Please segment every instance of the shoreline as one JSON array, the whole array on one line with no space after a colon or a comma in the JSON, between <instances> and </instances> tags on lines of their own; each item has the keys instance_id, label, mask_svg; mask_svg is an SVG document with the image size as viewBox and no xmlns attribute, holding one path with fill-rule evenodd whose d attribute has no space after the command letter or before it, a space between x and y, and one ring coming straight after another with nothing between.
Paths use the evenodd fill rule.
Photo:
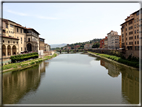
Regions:
<instances>
[{"instance_id":1,"label":"shoreline","mask_svg":"<svg viewBox=\"0 0 142 107\"><path fill-rule=\"evenodd\" d=\"M139 68L127 65L113 60L102 56L97 55L94 53L88 52L86 53L97 57L102 58L109 61L122 65L128 67L132 69L136 69L139 70Z\"/></svg>"},{"instance_id":2,"label":"shoreline","mask_svg":"<svg viewBox=\"0 0 142 107\"><path fill-rule=\"evenodd\" d=\"M59 54L55 53L52 55L44 56L43 58L39 58L28 61L23 61L22 63L27 62L28 63L23 64L25 66L22 67L22 64L19 66L21 67L13 68L12 67L8 69L2 70L2 74L7 72L18 71L19 71L33 67L37 65L43 61L51 59L57 56ZM16 64L20 64L20 63L16 63ZM7 67L9 65L8 63ZM13 64L14 64L14 63L13 62ZM4 64L4 66L5 66L5 65Z\"/></svg>"}]
</instances>

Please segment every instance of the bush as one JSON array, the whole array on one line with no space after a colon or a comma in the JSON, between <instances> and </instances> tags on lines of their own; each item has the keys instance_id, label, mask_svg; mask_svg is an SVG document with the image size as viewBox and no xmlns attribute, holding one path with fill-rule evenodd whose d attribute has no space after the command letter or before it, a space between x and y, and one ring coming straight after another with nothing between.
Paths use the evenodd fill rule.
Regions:
<instances>
[{"instance_id":1,"label":"bush","mask_svg":"<svg viewBox=\"0 0 142 107\"><path fill-rule=\"evenodd\" d=\"M21 67L29 66L28 65L28 64L22 64Z\"/></svg>"},{"instance_id":2,"label":"bush","mask_svg":"<svg viewBox=\"0 0 142 107\"><path fill-rule=\"evenodd\" d=\"M35 62L31 62L30 65L35 64Z\"/></svg>"},{"instance_id":3,"label":"bush","mask_svg":"<svg viewBox=\"0 0 142 107\"><path fill-rule=\"evenodd\" d=\"M12 62L14 62L26 60L32 58L38 58L38 53L36 52L32 53L31 53L20 55L11 56L10 58Z\"/></svg>"}]
</instances>

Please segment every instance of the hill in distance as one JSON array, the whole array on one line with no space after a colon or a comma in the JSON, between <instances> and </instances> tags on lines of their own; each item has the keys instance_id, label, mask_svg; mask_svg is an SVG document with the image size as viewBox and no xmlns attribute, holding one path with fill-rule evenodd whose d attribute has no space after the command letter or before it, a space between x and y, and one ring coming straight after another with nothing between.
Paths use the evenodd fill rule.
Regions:
<instances>
[{"instance_id":1,"label":"hill in distance","mask_svg":"<svg viewBox=\"0 0 142 107\"><path fill-rule=\"evenodd\" d=\"M61 43L63 44L50 44L51 48L55 48L60 47L58 48L66 46L68 44L65 43Z\"/></svg>"}]
</instances>

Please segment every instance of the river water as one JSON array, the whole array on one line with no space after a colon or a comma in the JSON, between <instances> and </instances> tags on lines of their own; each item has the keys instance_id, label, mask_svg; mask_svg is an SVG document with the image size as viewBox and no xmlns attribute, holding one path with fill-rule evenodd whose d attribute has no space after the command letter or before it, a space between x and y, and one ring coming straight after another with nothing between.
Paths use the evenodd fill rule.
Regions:
<instances>
[{"instance_id":1,"label":"river water","mask_svg":"<svg viewBox=\"0 0 142 107\"><path fill-rule=\"evenodd\" d=\"M84 54L76 53L78 54L61 54L54 58L43 62L36 66L22 71L18 71L6 73L3 74L3 104L139 104L139 71L135 69L132 69L128 67L121 65L99 58L91 56Z\"/></svg>"}]
</instances>

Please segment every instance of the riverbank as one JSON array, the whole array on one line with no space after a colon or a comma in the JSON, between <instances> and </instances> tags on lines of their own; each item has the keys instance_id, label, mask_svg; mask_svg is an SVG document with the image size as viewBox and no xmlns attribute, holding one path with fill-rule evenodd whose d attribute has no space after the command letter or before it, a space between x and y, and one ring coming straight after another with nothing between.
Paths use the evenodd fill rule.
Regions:
<instances>
[{"instance_id":1,"label":"riverbank","mask_svg":"<svg viewBox=\"0 0 142 107\"><path fill-rule=\"evenodd\" d=\"M119 57L113 55L103 54L91 52L88 51L87 53L91 55L92 55L103 58L107 60L112 61L119 64L129 67L133 68L137 68L138 70L139 66L139 62L130 61L126 59L121 59L123 58Z\"/></svg>"},{"instance_id":2,"label":"riverbank","mask_svg":"<svg viewBox=\"0 0 142 107\"><path fill-rule=\"evenodd\" d=\"M26 61L25 61L18 63L12 63L7 65L3 65L3 68L2 66L3 70L3 74L5 72L15 71L19 71L22 70L35 66L41 62L45 60L47 60L57 56L57 54L53 54L52 56L48 55L50 56L44 56L43 58L39 58Z\"/></svg>"}]
</instances>

